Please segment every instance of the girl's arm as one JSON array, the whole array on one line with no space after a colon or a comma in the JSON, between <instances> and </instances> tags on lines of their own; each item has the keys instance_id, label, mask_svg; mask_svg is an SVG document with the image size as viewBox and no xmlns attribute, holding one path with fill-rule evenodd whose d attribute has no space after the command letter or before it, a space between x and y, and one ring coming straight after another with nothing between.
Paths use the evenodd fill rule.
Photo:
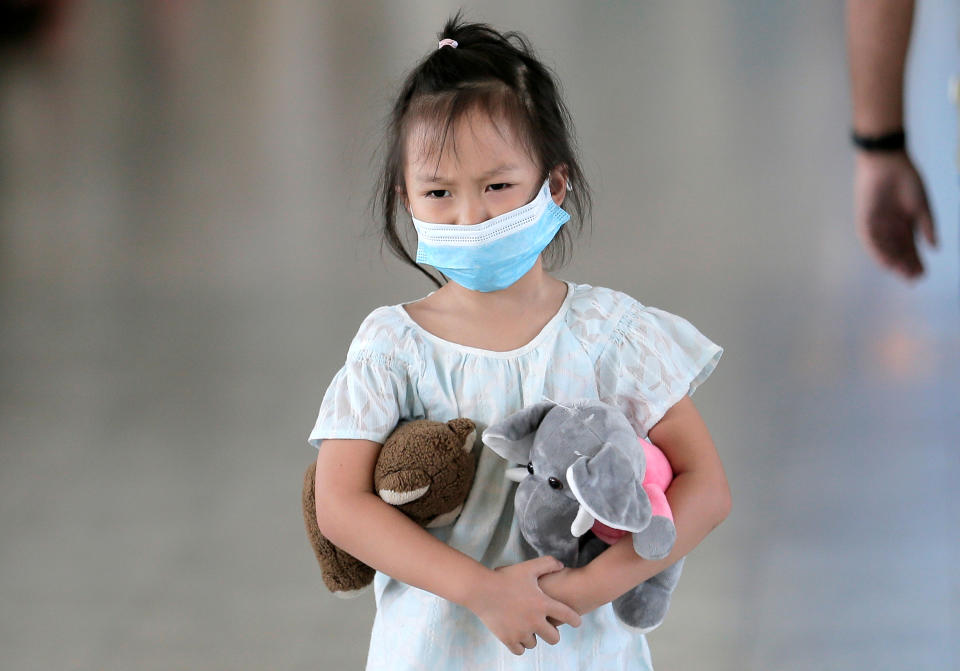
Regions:
<instances>
[{"instance_id":1,"label":"girl's arm","mask_svg":"<svg viewBox=\"0 0 960 671\"><path fill-rule=\"evenodd\" d=\"M558 630L547 619L579 626L580 618L574 610L544 593L537 584L540 576L563 567L557 559L546 557L492 570L437 539L394 507L386 503L374 492L373 475L381 444L365 440L330 439L322 441L317 458L315 493L318 527L329 540L358 559L402 582L425 590L470 609L515 654L522 654L525 648L536 644L534 633L553 645L560 640Z\"/></svg>"},{"instance_id":2,"label":"girl's arm","mask_svg":"<svg viewBox=\"0 0 960 671\"><path fill-rule=\"evenodd\" d=\"M666 493L674 518L677 536L673 551L663 560L647 560L636 555L629 533L582 569L569 569L542 577L540 584L544 591L584 614L615 599L638 584L665 569L686 555L726 518L731 508L730 491L722 465L706 426L688 395L673 406L649 432L649 439L663 451L673 468L674 478Z\"/></svg>"}]
</instances>

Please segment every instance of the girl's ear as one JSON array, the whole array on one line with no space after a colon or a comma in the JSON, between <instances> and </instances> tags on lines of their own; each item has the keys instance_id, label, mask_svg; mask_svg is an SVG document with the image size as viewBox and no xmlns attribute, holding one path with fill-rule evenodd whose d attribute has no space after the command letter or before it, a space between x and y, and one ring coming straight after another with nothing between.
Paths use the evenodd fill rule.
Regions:
<instances>
[{"instance_id":1,"label":"girl's ear","mask_svg":"<svg viewBox=\"0 0 960 671\"><path fill-rule=\"evenodd\" d=\"M551 195L555 203L559 206L561 206L566 195L567 190L571 188L569 184L568 169L566 164L559 164L551 170L549 177L549 182Z\"/></svg>"}]
</instances>

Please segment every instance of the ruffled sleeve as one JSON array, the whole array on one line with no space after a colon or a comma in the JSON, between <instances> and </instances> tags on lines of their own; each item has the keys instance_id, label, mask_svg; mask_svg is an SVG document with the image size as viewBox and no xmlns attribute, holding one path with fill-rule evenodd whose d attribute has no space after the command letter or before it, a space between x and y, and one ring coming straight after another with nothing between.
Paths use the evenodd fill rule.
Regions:
<instances>
[{"instance_id":1,"label":"ruffled sleeve","mask_svg":"<svg viewBox=\"0 0 960 671\"><path fill-rule=\"evenodd\" d=\"M414 386L414 364L398 342L400 335L382 311L376 311L365 320L350 346L345 363L334 376L323 397L315 425L308 438L308 444L318 448L323 439L336 438L370 440L381 444L402 419L413 419L423 415L414 406L418 404Z\"/></svg>"},{"instance_id":2,"label":"ruffled sleeve","mask_svg":"<svg viewBox=\"0 0 960 671\"><path fill-rule=\"evenodd\" d=\"M597 381L600 400L620 408L640 435L645 436L670 408L686 395L691 395L715 368L724 350L707 338L685 319L656 308L644 306L631 298L631 304L624 312L597 361Z\"/></svg>"}]
</instances>

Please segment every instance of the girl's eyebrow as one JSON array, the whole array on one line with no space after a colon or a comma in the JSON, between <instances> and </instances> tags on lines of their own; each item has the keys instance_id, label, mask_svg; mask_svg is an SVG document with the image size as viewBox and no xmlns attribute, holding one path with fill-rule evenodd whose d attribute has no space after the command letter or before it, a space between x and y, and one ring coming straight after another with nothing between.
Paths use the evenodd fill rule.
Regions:
<instances>
[{"instance_id":1,"label":"girl's eyebrow","mask_svg":"<svg viewBox=\"0 0 960 671\"><path fill-rule=\"evenodd\" d=\"M483 181L501 173L507 172L519 168L514 164L503 164L488 171L480 175L477 181ZM442 184L447 185L452 182L445 177L438 174L429 175L425 174L415 176L420 183L433 184Z\"/></svg>"}]
</instances>

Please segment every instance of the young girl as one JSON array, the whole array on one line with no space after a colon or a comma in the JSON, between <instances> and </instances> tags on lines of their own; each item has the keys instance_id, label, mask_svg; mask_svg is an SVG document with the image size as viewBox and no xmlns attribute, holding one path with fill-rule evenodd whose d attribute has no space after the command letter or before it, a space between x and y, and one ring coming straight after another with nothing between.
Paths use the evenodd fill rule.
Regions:
<instances>
[{"instance_id":1,"label":"young girl","mask_svg":"<svg viewBox=\"0 0 960 671\"><path fill-rule=\"evenodd\" d=\"M393 250L440 287L421 300L377 308L363 321L323 399L309 443L318 448L316 499L320 529L335 543L378 570L373 584L377 608L366 669L497 669L652 669L646 638L618 621L609 602L684 556L727 516L730 502L726 478L713 443L689 396L712 372L722 351L682 318L643 304L619 291L556 279L543 265L564 249L568 206L581 218L589 209L588 189L572 145L569 119L552 77L521 36L461 21L459 15L446 24L438 46L410 74L394 107L387 156L379 191L386 240ZM485 427L546 397L562 403L592 397L621 407L637 431L664 450L676 474L668 493L678 535L673 553L661 562L637 557L628 535L584 568L566 568L550 556L526 561L512 504L516 485L504 476L509 464L479 442ZM377 496L371 484L378 449L400 420L423 418L446 421L460 415L477 423L476 477L462 512L454 525L424 530ZM402 246L396 214L401 207L419 234L416 262ZM448 280L442 285L417 263L429 264Z\"/></svg>"}]
</instances>

